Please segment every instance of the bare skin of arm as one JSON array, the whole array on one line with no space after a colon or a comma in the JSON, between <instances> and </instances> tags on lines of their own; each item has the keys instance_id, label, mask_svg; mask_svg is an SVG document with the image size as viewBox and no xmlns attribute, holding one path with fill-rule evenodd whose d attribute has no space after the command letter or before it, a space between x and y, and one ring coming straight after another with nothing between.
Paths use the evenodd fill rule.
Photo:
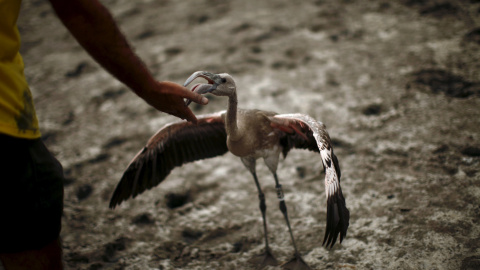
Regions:
<instances>
[{"instance_id":1,"label":"bare skin of arm","mask_svg":"<svg viewBox=\"0 0 480 270\"><path fill-rule=\"evenodd\" d=\"M208 100L202 96L192 92L178 84L166 81L159 82L154 79L145 65L133 51L118 27L109 11L97 0L49 0L53 8L62 22L85 50L101 65L116 78L127 86L149 104L158 110L195 123L197 119L193 113L184 103L183 99L186 98L203 105L207 104Z\"/></svg>"}]
</instances>

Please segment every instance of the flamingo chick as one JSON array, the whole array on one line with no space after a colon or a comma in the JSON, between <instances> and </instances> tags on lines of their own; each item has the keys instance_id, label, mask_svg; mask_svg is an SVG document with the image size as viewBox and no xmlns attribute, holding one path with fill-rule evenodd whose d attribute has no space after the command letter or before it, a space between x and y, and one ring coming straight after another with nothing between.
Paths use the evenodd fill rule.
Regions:
<instances>
[{"instance_id":1,"label":"flamingo chick","mask_svg":"<svg viewBox=\"0 0 480 270\"><path fill-rule=\"evenodd\" d=\"M332 247L340 234L340 243L345 238L349 223L349 213L341 190L340 181L341 174L338 160L333 151L331 140L324 124L305 114L280 114L266 111L237 109L236 86L233 77L226 73L220 74L198 71L191 75L184 84L185 87L198 77L206 79L208 84L196 84L191 90L201 94L210 93L215 95L228 97L228 106L226 111L199 116L197 125L183 121L168 124L151 137L144 148L135 156L128 166L116 188L110 202L110 209L131 197L133 198L147 189L151 189L163 181L174 167L198 160L222 155L229 151L240 158L245 167L249 170L253 177L258 191L259 205L263 219L265 250L263 254L250 260L261 269L268 265L278 265L278 262L272 254L268 241L265 198L256 174L256 160L262 158L274 177L280 209L284 216L294 249L294 258L281 266L285 269L301 270L310 268L301 257L294 239L288 216L283 190L276 174L280 153L285 157L292 148L299 148L319 152L325 173L325 185L327 201L327 221L323 245Z\"/></svg>"}]
</instances>

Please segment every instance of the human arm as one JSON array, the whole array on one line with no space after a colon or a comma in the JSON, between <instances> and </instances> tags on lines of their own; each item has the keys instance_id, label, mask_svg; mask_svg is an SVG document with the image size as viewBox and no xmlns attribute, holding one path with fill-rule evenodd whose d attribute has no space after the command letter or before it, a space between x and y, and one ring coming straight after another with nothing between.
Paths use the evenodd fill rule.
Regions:
<instances>
[{"instance_id":1,"label":"human arm","mask_svg":"<svg viewBox=\"0 0 480 270\"><path fill-rule=\"evenodd\" d=\"M160 82L156 81L139 57L135 54L118 27L109 11L97 0L49 0L59 18L84 49L102 66L115 77L126 85L149 104L159 110L196 123L196 118L192 111L184 104L183 99L187 98L201 104L207 104L208 100L200 95L192 92L176 83L166 81Z\"/></svg>"}]
</instances>

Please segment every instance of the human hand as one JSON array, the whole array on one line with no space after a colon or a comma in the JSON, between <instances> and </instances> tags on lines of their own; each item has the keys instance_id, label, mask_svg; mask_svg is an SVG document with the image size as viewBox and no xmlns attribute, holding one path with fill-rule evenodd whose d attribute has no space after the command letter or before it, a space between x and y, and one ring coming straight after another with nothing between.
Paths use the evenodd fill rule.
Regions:
<instances>
[{"instance_id":1,"label":"human hand","mask_svg":"<svg viewBox=\"0 0 480 270\"><path fill-rule=\"evenodd\" d=\"M173 82L165 81L157 82L149 91L145 91L140 95L146 102L158 110L167 113L194 123L196 123L197 119L191 110L185 105L184 98L189 99L196 103L204 105L208 104L208 99L199 94L195 93L180 85Z\"/></svg>"}]
</instances>

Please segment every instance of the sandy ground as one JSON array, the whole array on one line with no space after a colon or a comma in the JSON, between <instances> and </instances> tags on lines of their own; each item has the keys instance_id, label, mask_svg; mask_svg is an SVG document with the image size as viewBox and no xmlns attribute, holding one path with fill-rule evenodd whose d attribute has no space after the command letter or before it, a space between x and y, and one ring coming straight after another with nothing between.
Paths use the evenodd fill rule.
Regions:
<instances>
[{"instance_id":1,"label":"sandy ground","mask_svg":"<svg viewBox=\"0 0 480 270\"><path fill-rule=\"evenodd\" d=\"M327 125L342 169L342 186L351 215L350 225L345 242L330 249L322 248L326 211L322 169L318 155L303 151L292 151L280 165L278 174L284 187L291 220L300 251L313 269L480 269L480 1L412 0L383 1L335 0L297 1L233 1L105 0L132 45L158 79L182 83L194 71L228 72L236 78L240 107L257 108L285 113L297 112L309 114ZM108 201L128 162L158 128L177 119L152 109L100 68L78 45L62 26L45 0L24 0L19 25L23 40L22 51L26 65L26 75L33 92L44 140L64 166L67 179L62 236L66 269L254 269L247 261L263 249L263 232L255 185L239 160L231 154L190 164L174 170L164 183L113 210L108 209ZM259 164L259 177L267 197L270 242L274 253L281 262L290 259L293 253L288 233L277 204L273 178L263 164ZM195 114L202 114L225 109L226 99L212 97L208 106L194 106Z\"/></svg>"}]
</instances>

